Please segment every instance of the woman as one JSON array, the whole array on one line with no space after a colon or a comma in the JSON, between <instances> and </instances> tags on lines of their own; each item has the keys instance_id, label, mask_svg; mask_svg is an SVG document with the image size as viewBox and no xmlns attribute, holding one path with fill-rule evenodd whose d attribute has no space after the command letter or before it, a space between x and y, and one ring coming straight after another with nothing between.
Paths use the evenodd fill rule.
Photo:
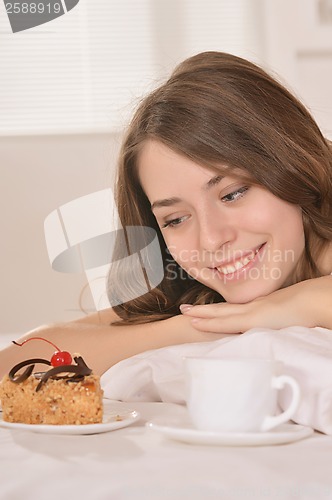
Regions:
<instances>
[{"instance_id":1,"label":"woman","mask_svg":"<svg viewBox=\"0 0 332 500\"><path fill-rule=\"evenodd\" d=\"M307 326L332 326L329 308L331 298L322 291L331 291L331 278L314 280L332 272L332 150L306 109L286 90L258 67L244 60L228 54L209 52L192 57L179 66L168 81L144 100L135 115L123 145L118 180L118 209L123 226L151 226L159 233L164 259L165 277L161 285L148 294L114 308L122 319L122 324L153 321L178 314L178 307L185 302L192 304L219 303L209 306L182 305L182 312L195 318L194 327L207 331L236 333L257 325L275 328L296 324ZM116 292L116 281L111 273L110 295ZM319 306L312 301L320 289L323 295ZM129 282L131 269L125 279ZM280 304L284 309L274 309Z\"/></svg>"},{"instance_id":2,"label":"woman","mask_svg":"<svg viewBox=\"0 0 332 500\"><path fill-rule=\"evenodd\" d=\"M242 332L256 326L278 328L294 325L332 327L332 202L332 150L307 110L285 89L261 69L249 62L228 54L209 51L189 58L176 69L167 82L143 100L130 124L120 157L117 187L117 203L122 226L146 226L154 229L158 235L163 262L164 278L159 285L143 295L132 293L133 298L122 303L115 300L124 286L134 287L138 271L119 259L110 269L109 292L112 309L70 324L42 327L37 333L55 342L63 349L80 352L95 371L101 373L118 361L145 350L181 343L202 341ZM20 359L43 354L45 343L28 342L21 349L10 347L2 353L6 369ZM38 335L34 330L27 337Z\"/></svg>"}]
</instances>

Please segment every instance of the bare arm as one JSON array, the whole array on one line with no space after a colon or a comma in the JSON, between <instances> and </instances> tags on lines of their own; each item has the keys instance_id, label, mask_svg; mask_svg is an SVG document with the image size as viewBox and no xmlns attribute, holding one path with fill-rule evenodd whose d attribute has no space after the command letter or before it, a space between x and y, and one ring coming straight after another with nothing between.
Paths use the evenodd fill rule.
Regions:
<instances>
[{"instance_id":1,"label":"bare arm","mask_svg":"<svg viewBox=\"0 0 332 500\"><path fill-rule=\"evenodd\" d=\"M84 317L77 320L74 320L75 323L79 323L99 325L110 325L112 322L120 320L120 318L111 307L110 309L105 309L88 315Z\"/></svg>"},{"instance_id":2,"label":"bare arm","mask_svg":"<svg viewBox=\"0 0 332 500\"><path fill-rule=\"evenodd\" d=\"M45 326L32 331L22 337L20 341L24 340L30 337L39 336L54 342L60 349L68 351L72 354L77 353L81 354L95 373L101 374L116 363L124 359L147 350L178 344L215 340L221 338L220 334L215 334L200 332L191 326L190 319L180 315L162 321L140 325L126 326L115 326L109 325L109 320L115 320L115 314L110 310L101 313L97 313L81 320L65 324ZM41 341L31 341L20 347L12 345L0 351L0 378L6 373L17 363L26 359L39 357L49 359L53 353L51 346Z\"/></svg>"},{"instance_id":3,"label":"bare arm","mask_svg":"<svg viewBox=\"0 0 332 500\"><path fill-rule=\"evenodd\" d=\"M207 332L227 332L231 333L242 332L255 327L262 327L278 329L290 326L321 327L332 329L332 276L324 276L319 278L307 280L282 289L244 304L230 304L226 303L194 306L183 310L183 314L191 318L193 326L199 330Z\"/></svg>"}]
</instances>

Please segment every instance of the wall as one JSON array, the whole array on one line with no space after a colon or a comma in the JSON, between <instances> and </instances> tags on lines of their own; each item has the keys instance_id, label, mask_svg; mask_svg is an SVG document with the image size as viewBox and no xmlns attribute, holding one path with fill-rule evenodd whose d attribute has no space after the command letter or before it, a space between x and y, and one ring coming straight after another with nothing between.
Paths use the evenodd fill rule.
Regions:
<instances>
[{"instance_id":1,"label":"wall","mask_svg":"<svg viewBox=\"0 0 332 500\"><path fill-rule=\"evenodd\" d=\"M44 238L44 219L49 213L62 204L89 193L111 186L119 142L118 137L108 135L15 137L4 137L0 139L0 192L1 208L0 212L1 244L0 277L1 277L0 298L1 305L0 332L24 332L43 323L72 320L83 315L80 309L80 295L86 283L85 275L59 273L51 269ZM87 288L83 295L83 305L87 310L93 308L93 303Z\"/></svg>"},{"instance_id":2,"label":"wall","mask_svg":"<svg viewBox=\"0 0 332 500\"><path fill-rule=\"evenodd\" d=\"M0 204L1 249L0 253L1 303L0 332L24 332L43 323L72 320L84 314L80 308L80 294L84 288L83 301L84 309L90 310L94 307L83 275L56 273L50 266L46 249L43 226L45 217L59 206L76 198L111 186L120 138L107 134L77 135L0 137ZM252 0L250 11L240 18L247 20L247 41L234 39L228 46L224 33L213 20L213 12L207 9L203 23L199 13L200 1L179 3L171 0L178 10L167 10L169 19L159 7L155 18L156 40L155 51L161 68L169 69L179 60L193 52L211 49L228 50L262 63L272 70L300 96L311 109L326 134L332 137L332 103L330 92L332 85L332 17L329 13L330 0ZM317 22L317 5L326 13L324 22ZM211 25L215 26L214 30L207 29ZM175 29L169 30L170 25Z\"/></svg>"},{"instance_id":3,"label":"wall","mask_svg":"<svg viewBox=\"0 0 332 500\"><path fill-rule=\"evenodd\" d=\"M332 138L332 100L331 96L332 82L332 0L264 0L264 53L265 63L270 70L298 96L311 111L326 137Z\"/></svg>"},{"instance_id":4,"label":"wall","mask_svg":"<svg viewBox=\"0 0 332 500\"><path fill-rule=\"evenodd\" d=\"M118 138L107 135L48 135L40 136L0 137L0 196L1 204L0 219L2 242L0 253L1 303L0 332L24 332L43 323L72 320L81 315L79 300L81 291L86 284L85 276L57 273L51 269L46 249L43 226L45 217L56 208L76 198L110 186L119 142ZM70 116L71 105L77 102L80 73L75 68L77 63L91 59L92 74L86 74L83 83L94 77L98 94L94 97L97 104L102 103L99 113L112 113L104 103L102 90L126 114L112 90L110 79L116 78L122 72L130 69L138 60L143 79L146 69L141 58L132 59L138 41L144 45L151 35L140 25L141 17L126 16L121 20L124 6L113 11L106 0L98 0L91 12L86 4L90 16L100 24L99 32L86 35L83 4L56 24L19 34L15 39L3 17L4 42L14 44L13 57L8 58L11 71L10 87L14 94L1 92L3 106L14 102L13 111L20 111L23 106L35 106L31 94L39 85L33 86L26 96L22 89L41 68L39 82L49 82L41 87L54 99L46 101L53 108L63 109L63 102L67 103L66 111ZM156 73L147 77L152 86L172 70L175 64L191 54L205 50L224 50L259 61L262 48L262 0L180 0L159 1L143 2L150 10L146 18L141 8L139 13L152 28L152 60ZM71 50L59 57L61 47L58 30L81 12L81 21L75 32L68 31ZM34 92L38 106L49 119L52 127L54 122L38 92ZM107 16L118 19L121 33L110 31ZM120 50L116 50L110 73L105 77L105 60L109 64L112 49L118 45ZM84 295L84 307L90 310L93 306L87 290ZM63 96L56 84L69 83L68 92ZM26 57L22 44L26 40L30 45L30 57ZM76 49L80 55L75 60L67 59ZM46 45L44 52L38 43L41 38ZM31 120L40 120L38 113L32 113ZM80 44L76 37L80 37L81 29L84 34ZM136 100L138 88L131 97ZM16 118L7 113L8 120ZM151 46L149 41L147 51L151 52ZM87 96L91 90L89 86L86 90ZM87 72L90 66L84 66Z\"/></svg>"}]
</instances>

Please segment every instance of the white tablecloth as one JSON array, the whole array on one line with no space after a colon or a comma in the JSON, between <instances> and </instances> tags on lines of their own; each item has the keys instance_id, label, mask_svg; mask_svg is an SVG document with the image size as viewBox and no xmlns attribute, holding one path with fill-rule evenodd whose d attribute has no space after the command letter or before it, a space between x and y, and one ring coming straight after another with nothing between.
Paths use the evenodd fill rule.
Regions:
<instances>
[{"instance_id":1,"label":"white tablecloth","mask_svg":"<svg viewBox=\"0 0 332 500\"><path fill-rule=\"evenodd\" d=\"M233 499L332 500L332 438L318 433L301 441L285 445L257 447L232 447L193 445L172 441L145 427L145 422L158 416L172 418L186 410L181 406L168 403L126 403L114 402L122 408L134 408L141 412L142 419L129 427L102 434L83 436L63 436L40 434L27 431L0 429L0 498L4 500L55 500L72 497L87 500L154 500L165 499L184 500Z\"/></svg>"},{"instance_id":2,"label":"white tablecloth","mask_svg":"<svg viewBox=\"0 0 332 500\"><path fill-rule=\"evenodd\" d=\"M157 417L172 419L186 410L183 406L171 403L137 402L114 402L114 407L137 409L141 414L141 420L128 427L107 433L91 435L55 435L39 434L28 431L0 428L0 500L59 500L63 498L76 498L84 500L220 500L332 500L332 437L317 433L304 440L284 445L256 447L232 447L192 445L170 440L145 427L146 422ZM3 336L0 343L6 343Z\"/></svg>"}]
</instances>

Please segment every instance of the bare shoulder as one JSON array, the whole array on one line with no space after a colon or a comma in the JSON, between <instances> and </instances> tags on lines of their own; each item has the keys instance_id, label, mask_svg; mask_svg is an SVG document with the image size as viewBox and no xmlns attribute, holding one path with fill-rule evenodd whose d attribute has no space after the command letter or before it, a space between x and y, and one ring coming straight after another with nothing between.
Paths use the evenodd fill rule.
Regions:
<instances>
[{"instance_id":1,"label":"bare shoulder","mask_svg":"<svg viewBox=\"0 0 332 500\"><path fill-rule=\"evenodd\" d=\"M327 275L332 274L332 242L330 242L323 253L318 264L321 271L322 271L323 275Z\"/></svg>"},{"instance_id":2,"label":"bare shoulder","mask_svg":"<svg viewBox=\"0 0 332 500\"><path fill-rule=\"evenodd\" d=\"M101 310L94 313L90 314L85 317L79 319L74 321L74 323L79 323L99 325L110 325L111 323L120 319L119 317L112 308Z\"/></svg>"}]
</instances>

